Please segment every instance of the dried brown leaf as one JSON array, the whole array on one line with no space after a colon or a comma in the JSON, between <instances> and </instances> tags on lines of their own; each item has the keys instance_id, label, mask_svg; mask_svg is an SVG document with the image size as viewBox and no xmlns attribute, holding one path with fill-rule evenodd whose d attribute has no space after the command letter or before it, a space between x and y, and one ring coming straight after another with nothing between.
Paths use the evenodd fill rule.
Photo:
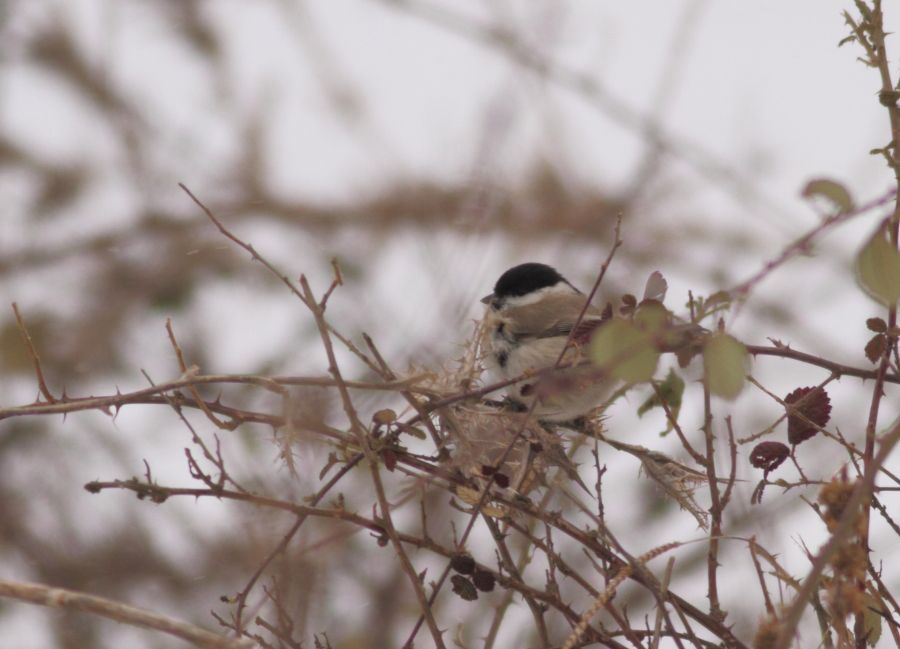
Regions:
<instances>
[{"instance_id":1,"label":"dried brown leaf","mask_svg":"<svg viewBox=\"0 0 900 649\"><path fill-rule=\"evenodd\" d=\"M794 446L816 435L819 427L823 427L829 421L831 409L830 399L825 389L817 386L797 388L783 399L787 407L788 421L788 440Z\"/></svg>"}]
</instances>

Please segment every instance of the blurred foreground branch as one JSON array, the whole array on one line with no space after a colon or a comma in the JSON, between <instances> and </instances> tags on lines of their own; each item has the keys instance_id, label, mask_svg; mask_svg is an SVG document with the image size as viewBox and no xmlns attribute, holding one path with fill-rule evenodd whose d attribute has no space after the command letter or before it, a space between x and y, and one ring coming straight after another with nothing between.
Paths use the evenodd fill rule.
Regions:
<instances>
[{"instance_id":1,"label":"blurred foreground branch","mask_svg":"<svg viewBox=\"0 0 900 649\"><path fill-rule=\"evenodd\" d=\"M230 639L193 625L170 618L148 610L135 607L119 602L79 592L37 584L11 581L0 581L0 596L53 608L64 608L96 615L129 625L158 631L179 638L204 649L247 649L254 645L246 640Z\"/></svg>"}]
</instances>

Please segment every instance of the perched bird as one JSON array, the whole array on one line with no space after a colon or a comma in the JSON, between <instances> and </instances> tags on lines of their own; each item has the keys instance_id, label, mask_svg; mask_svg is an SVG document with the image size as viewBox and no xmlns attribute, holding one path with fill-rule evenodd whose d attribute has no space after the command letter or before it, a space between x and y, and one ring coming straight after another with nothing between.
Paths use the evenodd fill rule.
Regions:
<instances>
[{"instance_id":1,"label":"perched bird","mask_svg":"<svg viewBox=\"0 0 900 649\"><path fill-rule=\"evenodd\" d=\"M505 389L508 399L523 409L532 408L538 419L553 422L572 422L599 406L617 388L625 384L624 377L631 374L617 371L626 369L630 360L650 352L646 379L626 379L630 381L648 380L653 372L657 355L662 352L676 352L683 366L699 352L709 332L697 324L678 321L662 304L667 284L659 272L652 273L645 288L643 300L632 307L630 320L613 318L611 310L602 311L591 305L585 306L587 298L555 269L545 264L530 262L510 268L499 277L492 293L480 300L488 306L484 326L488 369L502 380L525 376ZM598 330L605 326L615 327L606 331L616 332L613 344L622 343L614 349L607 349L605 340L602 349L593 349L594 361L601 362L599 357L611 356L612 364L604 367L589 362L585 350Z\"/></svg>"},{"instance_id":2,"label":"perched bird","mask_svg":"<svg viewBox=\"0 0 900 649\"><path fill-rule=\"evenodd\" d=\"M558 363L576 365L556 372L532 376L508 387L506 391L510 400L523 408L530 408L535 399L534 412L539 419L555 422L565 422L577 419L602 403L614 387L609 380L604 381L596 367L578 363L583 359L582 347L589 342L592 334L606 320L601 311L592 305L587 306L580 323L578 319L587 298L555 269L547 265L533 262L519 265L504 272L496 282L493 292L480 301L488 306L485 325L488 369L500 379L510 379L526 373L554 367Z\"/></svg>"}]
</instances>

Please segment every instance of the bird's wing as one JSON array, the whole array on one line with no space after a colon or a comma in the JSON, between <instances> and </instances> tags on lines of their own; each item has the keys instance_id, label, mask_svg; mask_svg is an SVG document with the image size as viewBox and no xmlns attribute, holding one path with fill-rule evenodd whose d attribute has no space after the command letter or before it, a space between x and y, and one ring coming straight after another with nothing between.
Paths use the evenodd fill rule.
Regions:
<instances>
[{"instance_id":1,"label":"bird's wing","mask_svg":"<svg viewBox=\"0 0 900 649\"><path fill-rule=\"evenodd\" d=\"M508 309L506 314L512 334L518 338L543 338L567 336L575 329L573 341L577 343L584 343L588 341L595 330L603 321L602 312L591 304L576 328L575 324L584 306L585 296L573 294L571 295L549 295L537 303Z\"/></svg>"}]
</instances>

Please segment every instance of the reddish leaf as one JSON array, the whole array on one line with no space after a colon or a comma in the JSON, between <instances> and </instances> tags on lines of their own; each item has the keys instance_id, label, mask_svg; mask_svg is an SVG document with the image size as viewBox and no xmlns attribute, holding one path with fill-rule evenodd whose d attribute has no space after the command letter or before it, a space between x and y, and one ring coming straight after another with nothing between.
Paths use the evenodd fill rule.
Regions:
<instances>
[{"instance_id":1,"label":"reddish leaf","mask_svg":"<svg viewBox=\"0 0 900 649\"><path fill-rule=\"evenodd\" d=\"M473 582L476 588L484 592L489 592L493 590L495 585L495 578L492 573L481 570L477 570L473 576Z\"/></svg>"},{"instance_id":2,"label":"reddish leaf","mask_svg":"<svg viewBox=\"0 0 900 649\"><path fill-rule=\"evenodd\" d=\"M476 564L473 558L467 554L456 554L451 559L451 568L455 571L461 574L470 574L474 572L476 567Z\"/></svg>"},{"instance_id":3,"label":"reddish leaf","mask_svg":"<svg viewBox=\"0 0 900 649\"><path fill-rule=\"evenodd\" d=\"M396 452L391 449L385 449L382 453L382 457L384 461L385 466L391 473L395 470L397 462L397 456Z\"/></svg>"},{"instance_id":4,"label":"reddish leaf","mask_svg":"<svg viewBox=\"0 0 900 649\"><path fill-rule=\"evenodd\" d=\"M760 468L765 470L766 475L781 465L790 454L789 448L781 442L767 441L756 445L750 455L750 463L756 468Z\"/></svg>"},{"instance_id":5,"label":"reddish leaf","mask_svg":"<svg viewBox=\"0 0 900 649\"><path fill-rule=\"evenodd\" d=\"M883 356L887 343L887 337L883 334L879 333L872 337L866 345L864 351L867 358L873 363L877 363Z\"/></svg>"},{"instance_id":6,"label":"reddish leaf","mask_svg":"<svg viewBox=\"0 0 900 649\"><path fill-rule=\"evenodd\" d=\"M466 577L458 574L451 577L452 590L464 600L469 601L477 600L478 594L473 583Z\"/></svg>"},{"instance_id":7,"label":"reddish leaf","mask_svg":"<svg viewBox=\"0 0 900 649\"><path fill-rule=\"evenodd\" d=\"M868 329L874 332L879 333L883 333L887 331L887 324L882 318L874 317L866 320L866 324Z\"/></svg>"},{"instance_id":8,"label":"reddish leaf","mask_svg":"<svg viewBox=\"0 0 900 649\"><path fill-rule=\"evenodd\" d=\"M637 304L637 300L635 296L631 294L626 294L621 297L622 304L619 309L621 314L627 316L632 314Z\"/></svg>"},{"instance_id":9,"label":"reddish leaf","mask_svg":"<svg viewBox=\"0 0 900 649\"><path fill-rule=\"evenodd\" d=\"M831 409L830 399L823 387L802 387L795 390L784 398L788 415L788 440L794 446L816 435L818 428L823 426L829 421Z\"/></svg>"}]
</instances>

